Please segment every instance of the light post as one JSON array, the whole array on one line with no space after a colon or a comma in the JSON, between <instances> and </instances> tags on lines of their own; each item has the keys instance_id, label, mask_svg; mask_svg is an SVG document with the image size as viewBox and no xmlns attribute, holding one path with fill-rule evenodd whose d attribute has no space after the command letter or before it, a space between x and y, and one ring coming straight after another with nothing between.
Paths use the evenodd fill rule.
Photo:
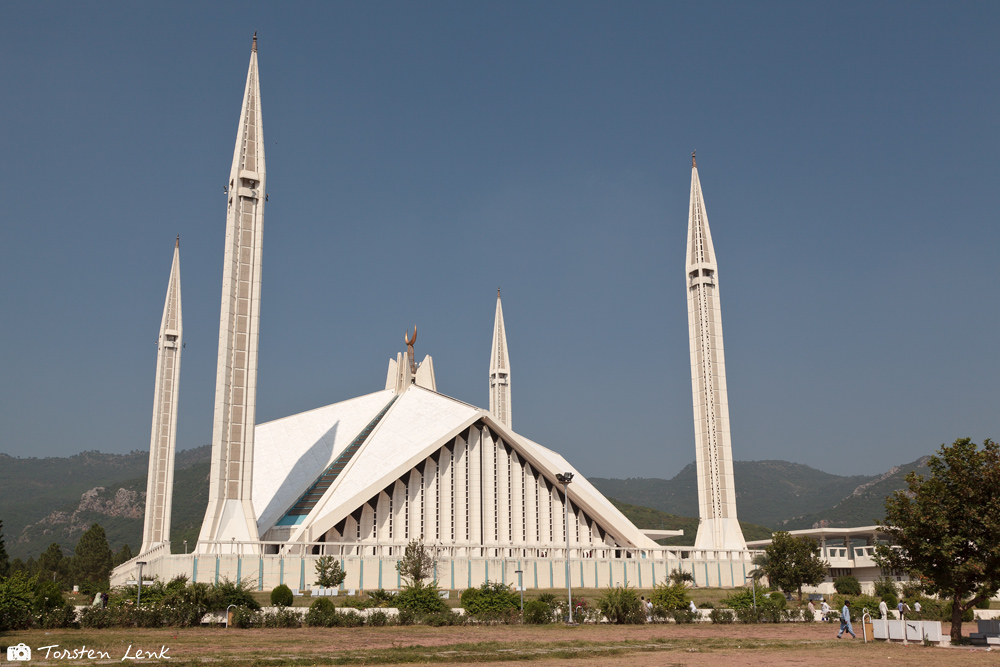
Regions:
<instances>
[{"instance_id":1,"label":"light post","mask_svg":"<svg viewBox=\"0 0 1000 667\"><path fill-rule=\"evenodd\" d=\"M143 583L142 572L143 566L147 564L146 562L142 561L137 561L138 569L138 574L137 601L136 606L138 607L140 603L141 597L141 591Z\"/></svg>"},{"instance_id":2,"label":"light post","mask_svg":"<svg viewBox=\"0 0 1000 667\"><path fill-rule=\"evenodd\" d=\"M520 591L520 609L523 616L524 609L524 597L523 582L522 577L523 571L519 569L514 572L518 575L518 587Z\"/></svg>"},{"instance_id":3,"label":"light post","mask_svg":"<svg viewBox=\"0 0 1000 667\"><path fill-rule=\"evenodd\" d=\"M566 581L568 593L568 613L567 624L573 624L573 618L570 561L570 551L569 516L569 509L568 486L572 481L575 474L568 472L555 475L558 482L563 485L564 491L565 525L566 543Z\"/></svg>"},{"instance_id":4,"label":"light post","mask_svg":"<svg viewBox=\"0 0 1000 667\"><path fill-rule=\"evenodd\" d=\"M185 555L187 555L188 551L188 542L187 540L183 540L184 547L185 551Z\"/></svg>"}]
</instances>

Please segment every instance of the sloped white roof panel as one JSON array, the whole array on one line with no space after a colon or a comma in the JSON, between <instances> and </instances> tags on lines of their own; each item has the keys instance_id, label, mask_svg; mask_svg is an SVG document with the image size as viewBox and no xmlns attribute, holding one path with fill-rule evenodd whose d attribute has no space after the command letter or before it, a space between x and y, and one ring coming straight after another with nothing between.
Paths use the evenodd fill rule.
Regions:
<instances>
[{"instance_id":1,"label":"sloped white roof panel","mask_svg":"<svg viewBox=\"0 0 1000 667\"><path fill-rule=\"evenodd\" d=\"M354 498L363 493L373 495L382 489L373 485L384 478L387 484L427 457L425 450L481 415L483 411L464 403L414 385L400 396L333 487L310 522L316 521L339 508L345 515L370 497Z\"/></svg>"},{"instance_id":2,"label":"sloped white roof panel","mask_svg":"<svg viewBox=\"0 0 1000 667\"><path fill-rule=\"evenodd\" d=\"M394 391L384 390L255 426L255 440L252 501L257 518L258 530L262 534L280 518L289 505L298 499L302 494L392 398Z\"/></svg>"}]
</instances>

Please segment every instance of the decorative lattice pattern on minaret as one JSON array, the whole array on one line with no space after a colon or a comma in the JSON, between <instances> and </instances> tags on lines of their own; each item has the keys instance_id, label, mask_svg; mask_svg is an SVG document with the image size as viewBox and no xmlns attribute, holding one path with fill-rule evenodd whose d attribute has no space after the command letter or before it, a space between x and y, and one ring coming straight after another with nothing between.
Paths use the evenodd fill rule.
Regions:
<instances>
[{"instance_id":1,"label":"decorative lattice pattern on minaret","mask_svg":"<svg viewBox=\"0 0 1000 667\"><path fill-rule=\"evenodd\" d=\"M717 264L697 168L693 162L688 226L687 273L689 329L700 521L695 547L707 549L745 549L745 544L736 516L721 317L718 289Z\"/></svg>"}]
</instances>

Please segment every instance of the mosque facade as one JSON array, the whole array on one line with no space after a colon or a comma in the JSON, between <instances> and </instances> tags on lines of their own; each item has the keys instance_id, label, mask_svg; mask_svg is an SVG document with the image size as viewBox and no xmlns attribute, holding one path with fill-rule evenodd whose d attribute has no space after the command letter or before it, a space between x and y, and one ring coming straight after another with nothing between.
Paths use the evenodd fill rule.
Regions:
<instances>
[{"instance_id":1,"label":"mosque facade","mask_svg":"<svg viewBox=\"0 0 1000 667\"><path fill-rule=\"evenodd\" d=\"M147 574L167 579L182 573L194 581L249 578L263 591L283 583L301 591L315 586L315 563L322 555L339 558L347 574L344 588L398 588L396 565L408 543L420 540L435 558L435 577L443 588L460 589L490 581L516 584L518 571L526 587L635 585L647 587L665 581L674 569L692 573L698 585L741 586L752 567L742 536L724 527L721 541L700 538L696 547L663 547L654 540L682 532L638 529L560 454L512 430L511 368L500 294L498 289L489 368L490 409L479 408L438 392L431 356L416 361L416 328L404 338L405 349L389 360L383 390L261 424L254 422L266 171L256 36L252 48L227 195L227 223L209 500L198 543L191 554L171 554L169 535L169 491L147 496L147 523L159 516L161 529L144 534L142 553L113 571L113 586L134 577L139 560ZM704 474L699 452L699 494L736 522L727 421L714 449L698 444L711 474ZM705 393L705 373L696 374L695 342L692 338L692 379L695 389L696 432L699 428L699 391L718 408L719 391ZM151 485L156 461L172 472L173 439L167 448L151 447ZM721 323L717 339L703 347L711 359L721 359ZM711 371L718 387L720 367L722 404L725 408L724 364ZM179 267L176 257L170 284L177 283L177 320L179 324ZM714 254L699 256L697 271L714 265ZM719 513L702 516L702 525L718 525ZM695 232L709 239L706 216ZM702 298L710 311L719 304ZM691 336L703 334L695 322Z\"/></svg>"}]
</instances>

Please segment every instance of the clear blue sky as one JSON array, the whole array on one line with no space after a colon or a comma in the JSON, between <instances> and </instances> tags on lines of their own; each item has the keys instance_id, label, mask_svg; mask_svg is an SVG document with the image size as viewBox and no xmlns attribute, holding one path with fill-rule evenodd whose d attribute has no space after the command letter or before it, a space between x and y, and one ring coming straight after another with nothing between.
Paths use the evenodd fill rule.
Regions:
<instances>
[{"instance_id":1,"label":"clear blue sky","mask_svg":"<svg viewBox=\"0 0 1000 667\"><path fill-rule=\"evenodd\" d=\"M998 225L1000 2L717 3L643 2L414 3L5 3L0 8L0 310L0 451L22 456L66 455L89 449L117 452L148 448L157 334L175 235L180 234L185 332L178 448L210 442L228 175L253 31L257 29L268 173L257 421L266 421L379 389L408 327L419 324L418 354L433 354L441 392L487 406L487 370L496 287L502 286L512 365L514 425L519 432L563 453L587 475L669 477L694 458L684 272L691 151L696 148L719 264L734 454L737 460L788 459L838 473L873 473L913 459L961 436L1000 438Z\"/></svg>"}]
</instances>

